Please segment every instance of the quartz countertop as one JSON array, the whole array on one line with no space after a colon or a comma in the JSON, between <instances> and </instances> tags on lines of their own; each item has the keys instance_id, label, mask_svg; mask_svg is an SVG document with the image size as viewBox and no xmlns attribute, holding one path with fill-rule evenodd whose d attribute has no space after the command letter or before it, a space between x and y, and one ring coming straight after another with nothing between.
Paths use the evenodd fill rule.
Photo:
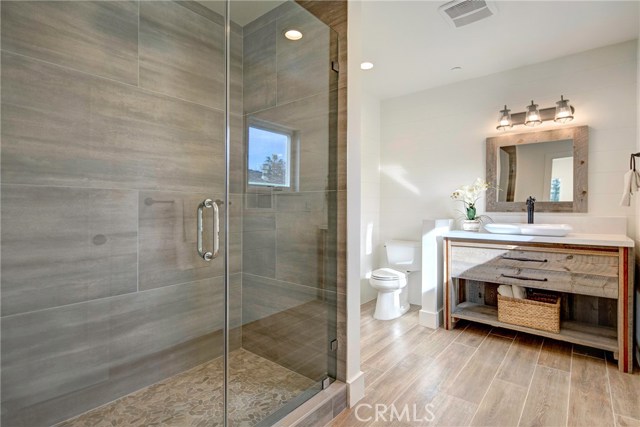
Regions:
<instances>
[{"instance_id":1,"label":"quartz countertop","mask_svg":"<svg viewBox=\"0 0 640 427\"><path fill-rule=\"evenodd\" d=\"M472 232L457 230L444 233L442 237L449 238L503 242L551 243L556 244L584 245L593 246L634 247L634 241L625 235L619 234L593 234L571 233L563 237L518 235L502 234L497 234L485 232Z\"/></svg>"}]
</instances>

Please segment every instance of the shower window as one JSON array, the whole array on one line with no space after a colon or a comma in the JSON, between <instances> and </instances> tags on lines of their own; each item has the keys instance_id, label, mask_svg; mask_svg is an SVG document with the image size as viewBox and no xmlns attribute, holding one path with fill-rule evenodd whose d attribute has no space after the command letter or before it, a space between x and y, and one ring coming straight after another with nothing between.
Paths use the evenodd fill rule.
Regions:
<instances>
[{"instance_id":1,"label":"shower window","mask_svg":"<svg viewBox=\"0 0 640 427\"><path fill-rule=\"evenodd\" d=\"M297 163L296 158L298 141L297 132L271 123L252 120L249 124L247 132L247 184L249 189L268 188L292 191L296 189L297 175Z\"/></svg>"}]
</instances>

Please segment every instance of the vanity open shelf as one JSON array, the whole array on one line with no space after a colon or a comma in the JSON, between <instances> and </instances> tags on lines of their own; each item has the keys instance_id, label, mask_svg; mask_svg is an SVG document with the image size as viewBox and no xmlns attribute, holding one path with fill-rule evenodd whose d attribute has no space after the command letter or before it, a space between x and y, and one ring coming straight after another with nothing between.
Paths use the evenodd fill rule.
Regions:
<instances>
[{"instance_id":1,"label":"vanity open shelf","mask_svg":"<svg viewBox=\"0 0 640 427\"><path fill-rule=\"evenodd\" d=\"M537 335L612 352L623 372L630 372L633 368L633 241L624 236L574 235L567 239L554 237L530 237L525 240L517 236L462 232L450 232L444 235L445 255L445 328L452 329L460 319ZM497 290L498 285L518 285L541 292L553 293L561 297L560 333L556 333L503 322L498 319Z\"/></svg>"},{"instance_id":2,"label":"vanity open shelf","mask_svg":"<svg viewBox=\"0 0 640 427\"><path fill-rule=\"evenodd\" d=\"M490 325L495 327L499 327L542 336L581 345L598 348L616 353L618 349L617 330L611 327L593 325L577 321L565 320L561 322L561 328L558 334L541 330L500 322L498 319L497 307L468 302L464 302L457 305L455 310L451 313L454 319L462 319Z\"/></svg>"}]
</instances>

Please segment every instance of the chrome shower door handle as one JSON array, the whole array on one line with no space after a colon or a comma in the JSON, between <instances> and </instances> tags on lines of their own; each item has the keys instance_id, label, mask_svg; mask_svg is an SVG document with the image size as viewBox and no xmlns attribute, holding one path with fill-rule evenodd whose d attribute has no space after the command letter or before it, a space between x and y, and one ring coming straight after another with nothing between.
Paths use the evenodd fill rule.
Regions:
<instances>
[{"instance_id":1,"label":"chrome shower door handle","mask_svg":"<svg viewBox=\"0 0 640 427\"><path fill-rule=\"evenodd\" d=\"M198 205L197 214L197 250L200 257L206 261L210 261L218 254L217 247L217 237L219 233L218 208L217 204L211 199L206 199ZM215 253L203 250L203 233L204 229L203 218L203 212L205 208L214 208L215 217L214 220L214 241L214 249Z\"/></svg>"},{"instance_id":2,"label":"chrome shower door handle","mask_svg":"<svg viewBox=\"0 0 640 427\"><path fill-rule=\"evenodd\" d=\"M212 258L216 258L219 254L219 237L220 229L219 210L219 206L222 202L220 200L216 200L212 205L214 213L214 226L213 247L213 251Z\"/></svg>"}]
</instances>

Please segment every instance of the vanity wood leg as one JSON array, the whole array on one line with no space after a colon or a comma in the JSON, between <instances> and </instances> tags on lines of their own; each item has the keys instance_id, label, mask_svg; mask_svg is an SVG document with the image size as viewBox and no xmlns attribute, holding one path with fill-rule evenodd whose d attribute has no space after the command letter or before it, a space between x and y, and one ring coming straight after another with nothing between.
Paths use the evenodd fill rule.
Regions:
<instances>
[{"instance_id":1,"label":"vanity wood leg","mask_svg":"<svg viewBox=\"0 0 640 427\"><path fill-rule=\"evenodd\" d=\"M628 248L621 248L619 252L619 275L620 279L618 301L618 366L620 371L628 373L633 372L633 304L634 300L633 273L633 269L628 267L633 265L633 250Z\"/></svg>"}]
</instances>

